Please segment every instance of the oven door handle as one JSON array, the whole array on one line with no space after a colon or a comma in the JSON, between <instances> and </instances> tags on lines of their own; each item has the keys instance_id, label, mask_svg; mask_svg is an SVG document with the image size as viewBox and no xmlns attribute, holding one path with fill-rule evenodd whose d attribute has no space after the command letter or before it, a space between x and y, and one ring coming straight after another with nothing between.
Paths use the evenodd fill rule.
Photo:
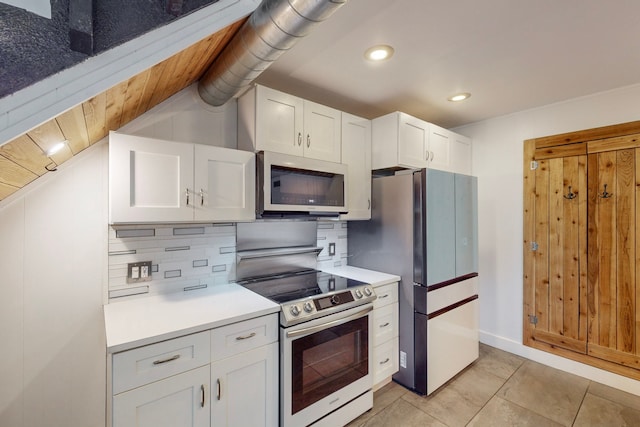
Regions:
<instances>
[{"instance_id":1,"label":"oven door handle","mask_svg":"<svg viewBox=\"0 0 640 427\"><path fill-rule=\"evenodd\" d=\"M337 326L348 322L365 316L373 310L373 306L370 306L365 309L353 314L346 317L329 322L319 325L311 327L304 328L287 332L286 334L287 338L291 338L313 333L326 329L330 327Z\"/></svg>"}]
</instances>

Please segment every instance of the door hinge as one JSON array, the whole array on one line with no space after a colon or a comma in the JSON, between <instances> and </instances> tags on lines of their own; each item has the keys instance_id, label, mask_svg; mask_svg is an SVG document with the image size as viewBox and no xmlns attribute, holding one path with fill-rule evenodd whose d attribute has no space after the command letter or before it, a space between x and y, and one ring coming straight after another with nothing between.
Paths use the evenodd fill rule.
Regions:
<instances>
[{"instance_id":1,"label":"door hinge","mask_svg":"<svg viewBox=\"0 0 640 427\"><path fill-rule=\"evenodd\" d=\"M530 170L535 170L537 169L539 164L537 163L539 162L535 161L536 160L530 162Z\"/></svg>"},{"instance_id":2,"label":"door hinge","mask_svg":"<svg viewBox=\"0 0 640 427\"><path fill-rule=\"evenodd\" d=\"M538 246L537 242L531 242L530 247L531 247L531 251L536 251L538 250Z\"/></svg>"},{"instance_id":3,"label":"door hinge","mask_svg":"<svg viewBox=\"0 0 640 427\"><path fill-rule=\"evenodd\" d=\"M528 315L529 319L529 322L535 325L538 323L538 319L536 315Z\"/></svg>"}]
</instances>

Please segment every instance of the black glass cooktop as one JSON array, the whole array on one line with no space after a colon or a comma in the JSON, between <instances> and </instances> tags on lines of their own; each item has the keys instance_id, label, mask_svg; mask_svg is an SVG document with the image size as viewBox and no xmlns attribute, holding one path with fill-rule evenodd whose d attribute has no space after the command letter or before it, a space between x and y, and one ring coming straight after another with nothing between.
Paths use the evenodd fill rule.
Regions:
<instances>
[{"instance_id":1,"label":"black glass cooktop","mask_svg":"<svg viewBox=\"0 0 640 427\"><path fill-rule=\"evenodd\" d=\"M316 270L306 270L295 272L272 276L242 280L237 283L279 304L336 291L344 290L353 287L366 285L366 283L336 275Z\"/></svg>"}]
</instances>

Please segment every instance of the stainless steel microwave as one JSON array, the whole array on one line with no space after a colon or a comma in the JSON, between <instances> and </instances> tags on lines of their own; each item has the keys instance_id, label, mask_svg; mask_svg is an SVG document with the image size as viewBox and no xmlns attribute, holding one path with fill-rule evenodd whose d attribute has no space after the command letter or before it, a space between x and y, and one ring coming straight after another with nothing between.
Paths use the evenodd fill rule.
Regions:
<instances>
[{"instance_id":1,"label":"stainless steel microwave","mask_svg":"<svg viewBox=\"0 0 640 427\"><path fill-rule=\"evenodd\" d=\"M348 187L347 165L337 163L266 151L257 152L257 179L256 192L258 217L298 215L325 216L336 216L342 213L347 213Z\"/></svg>"}]
</instances>

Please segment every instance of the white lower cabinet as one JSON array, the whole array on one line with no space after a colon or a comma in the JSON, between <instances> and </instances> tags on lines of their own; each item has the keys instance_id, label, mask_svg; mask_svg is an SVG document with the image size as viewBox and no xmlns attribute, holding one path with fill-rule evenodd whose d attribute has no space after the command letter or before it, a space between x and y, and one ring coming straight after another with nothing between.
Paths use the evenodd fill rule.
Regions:
<instances>
[{"instance_id":1,"label":"white lower cabinet","mask_svg":"<svg viewBox=\"0 0 640 427\"><path fill-rule=\"evenodd\" d=\"M278 426L278 314L274 313L201 332L117 353L112 356L112 369L111 388L113 392L111 416L113 427L169 427Z\"/></svg>"},{"instance_id":2,"label":"white lower cabinet","mask_svg":"<svg viewBox=\"0 0 640 427\"><path fill-rule=\"evenodd\" d=\"M210 408L206 401L208 394L210 369L208 365L155 382L114 396L113 401L113 426L125 427L210 427Z\"/></svg>"},{"instance_id":3,"label":"white lower cabinet","mask_svg":"<svg viewBox=\"0 0 640 427\"><path fill-rule=\"evenodd\" d=\"M391 381L391 376L399 370L399 339L398 282L375 287L377 298L374 302L373 321L373 331L371 332L373 351L373 388L375 391Z\"/></svg>"},{"instance_id":4,"label":"white lower cabinet","mask_svg":"<svg viewBox=\"0 0 640 427\"><path fill-rule=\"evenodd\" d=\"M277 376L278 350L278 343L272 343L211 364L211 383L213 388L211 398L212 426L278 426L278 380Z\"/></svg>"}]
</instances>

